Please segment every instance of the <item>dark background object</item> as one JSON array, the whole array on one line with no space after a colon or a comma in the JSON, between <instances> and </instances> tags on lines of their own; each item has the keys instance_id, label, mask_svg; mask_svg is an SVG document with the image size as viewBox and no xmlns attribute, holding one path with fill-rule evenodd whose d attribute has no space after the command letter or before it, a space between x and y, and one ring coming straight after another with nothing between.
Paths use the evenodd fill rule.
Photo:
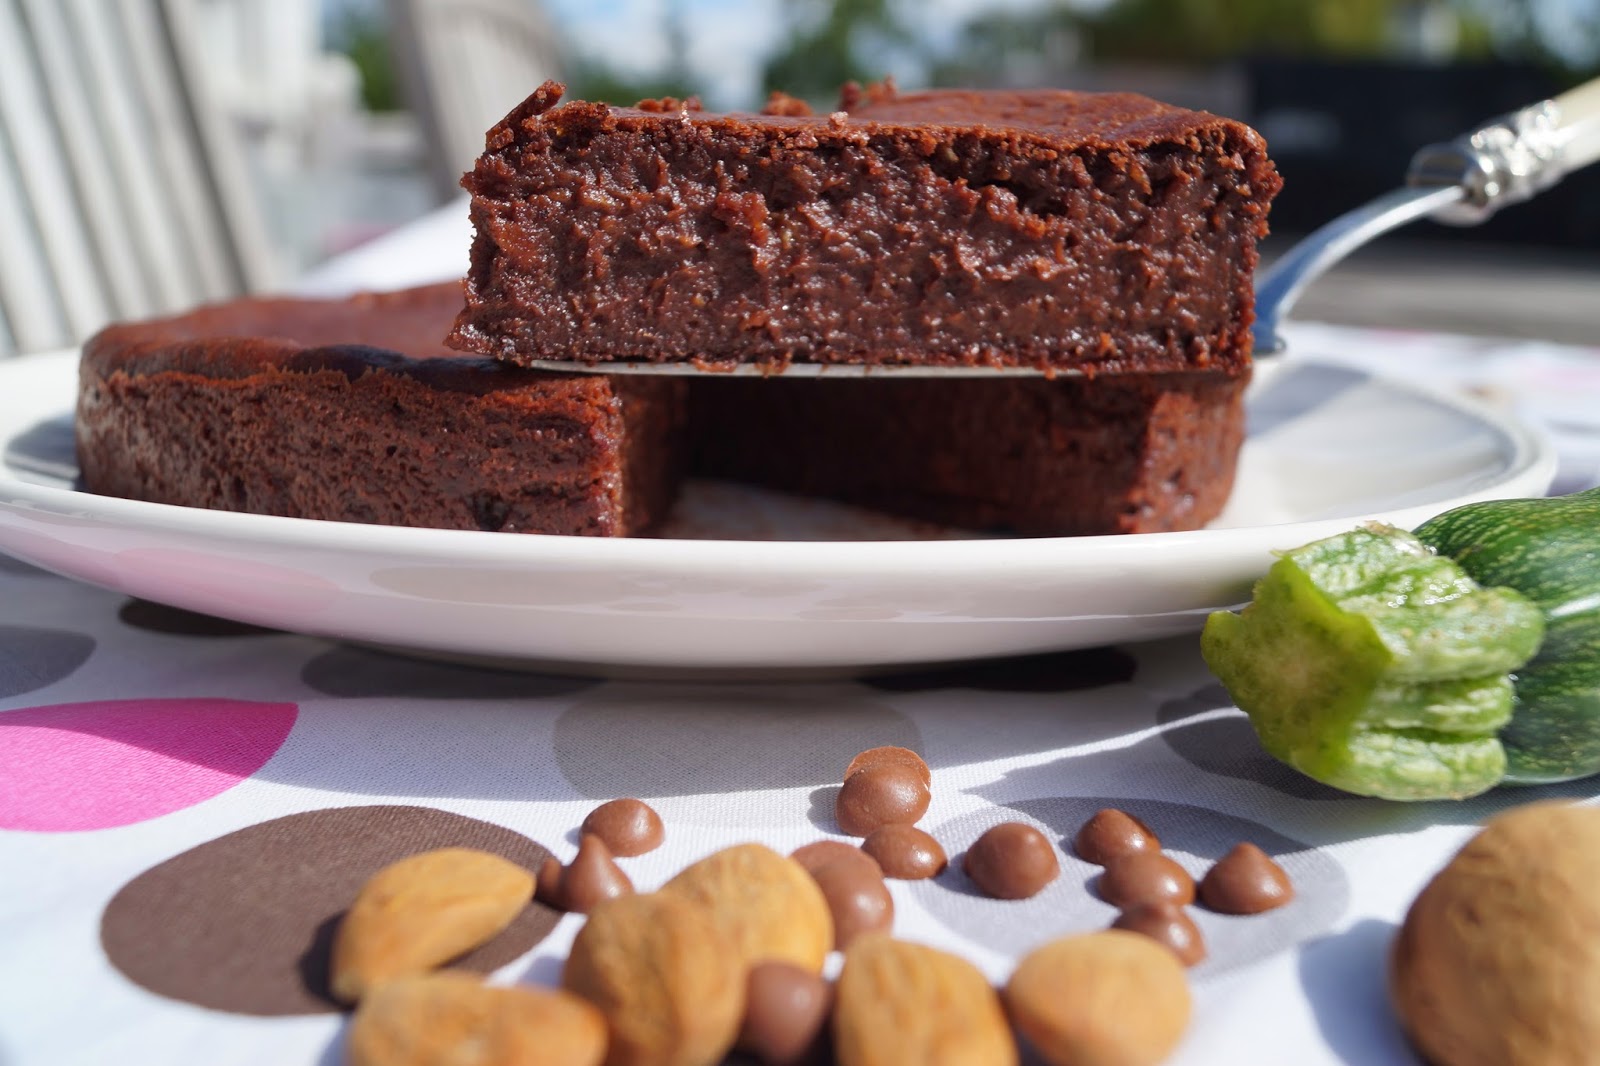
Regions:
<instances>
[{"instance_id":1,"label":"dark background object","mask_svg":"<svg viewBox=\"0 0 1600 1066\"><path fill-rule=\"evenodd\" d=\"M1286 184L1272 211L1273 229L1280 234L1305 232L1401 184L1413 152L1427 143L1451 138L1495 116L1557 94L1563 88L1546 71L1531 65L1488 62L1443 66L1386 61L1258 58L1247 62L1248 120L1264 134ZM1407 234L1414 238L1592 248L1600 246L1600 169L1590 167L1527 203L1511 207L1478 227L1457 227L1423 221Z\"/></svg>"}]
</instances>

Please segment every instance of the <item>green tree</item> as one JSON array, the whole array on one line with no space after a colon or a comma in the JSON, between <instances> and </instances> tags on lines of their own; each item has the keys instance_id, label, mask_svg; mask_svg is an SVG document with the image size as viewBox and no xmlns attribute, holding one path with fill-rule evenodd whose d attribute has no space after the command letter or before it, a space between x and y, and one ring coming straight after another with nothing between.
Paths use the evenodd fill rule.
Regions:
<instances>
[{"instance_id":1,"label":"green tree","mask_svg":"<svg viewBox=\"0 0 1600 1066\"><path fill-rule=\"evenodd\" d=\"M900 15L895 0L785 0L790 31L785 43L764 63L763 88L766 92L778 90L819 103L831 102L841 85L849 81L864 82L881 79L885 70L884 55L897 47L909 47L913 38Z\"/></svg>"}]
</instances>

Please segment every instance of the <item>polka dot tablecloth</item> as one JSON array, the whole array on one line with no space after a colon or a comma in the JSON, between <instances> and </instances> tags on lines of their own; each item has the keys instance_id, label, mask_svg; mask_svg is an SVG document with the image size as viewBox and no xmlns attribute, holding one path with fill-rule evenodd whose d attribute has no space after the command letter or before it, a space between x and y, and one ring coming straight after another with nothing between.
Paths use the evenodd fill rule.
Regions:
<instances>
[{"instance_id":1,"label":"polka dot tablecloth","mask_svg":"<svg viewBox=\"0 0 1600 1066\"><path fill-rule=\"evenodd\" d=\"M958 952L1002 982L1021 953L1055 935L1104 928L1115 914L1092 890L1096 869L1073 856L1069 838L1098 807L1118 806L1150 824L1176 860L1197 876L1239 841L1255 842L1287 870L1298 892L1287 908L1250 918L1194 910L1210 956L1190 972L1198 1008L1175 1064L1414 1062L1385 1002L1385 951L1412 896L1486 815L1540 797L1594 798L1600 779L1444 804L1399 805L1345 796L1311 783L1262 755L1245 720L1206 672L1193 637L887 677L820 684L661 684L502 673L403 658L197 616L63 579L0 556L0 1065L81 1066L131 1062L337 1066L345 1021L326 996L326 959L333 925L363 879L400 855L451 843L486 849L534 869L547 854L570 859L581 818L602 800L638 795L662 814L667 844L621 864L640 889L653 889L693 859L732 843L757 840L783 851L838 833L831 813L842 770L858 750L888 743L918 750L933 769L933 801L922 823L957 861L932 881L891 883L898 935ZM1600 407L1600 352L1434 339L1415 345L1417 369L1446 351L1456 380L1539 411L1558 402L1587 419ZM1062 876L1028 901L982 898L959 870L959 854L988 827L1006 820L1036 825L1058 849ZM580 919L533 905L507 931L459 963L501 982L555 983ZM1597 428L1561 421L1564 489L1594 483ZM1390 355L1413 341L1389 336Z\"/></svg>"}]
</instances>

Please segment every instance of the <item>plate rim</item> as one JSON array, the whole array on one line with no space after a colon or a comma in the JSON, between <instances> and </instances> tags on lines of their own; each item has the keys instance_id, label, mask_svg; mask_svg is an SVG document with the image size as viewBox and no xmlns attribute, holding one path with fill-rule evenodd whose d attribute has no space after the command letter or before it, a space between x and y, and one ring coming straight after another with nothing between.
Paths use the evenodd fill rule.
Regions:
<instances>
[{"instance_id":1,"label":"plate rim","mask_svg":"<svg viewBox=\"0 0 1600 1066\"><path fill-rule=\"evenodd\" d=\"M954 564L969 572L1069 562L1078 565L1156 548L1238 550L1244 541L1267 540L1291 546L1376 518L1428 517L1460 504L1546 489L1555 476L1558 457L1548 437L1531 424L1451 389L1360 370L1370 383L1448 408L1499 434L1513 446L1504 471L1488 485L1446 499L1340 517L1185 531L1057 537L981 537L946 540L826 541L588 537L381 525L224 511L111 497L20 480L0 470L0 506L35 508L57 514L75 514L128 527L336 551L379 550L488 565L528 564L582 567L647 564L691 571L740 569L824 570L838 575L865 571L879 577L924 576L930 568ZM1290 365L1343 366L1334 361L1292 355L1257 361L1257 384ZM0 360L0 381L23 365L76 360L76 348Z\"/></svg>"}]
</instances>

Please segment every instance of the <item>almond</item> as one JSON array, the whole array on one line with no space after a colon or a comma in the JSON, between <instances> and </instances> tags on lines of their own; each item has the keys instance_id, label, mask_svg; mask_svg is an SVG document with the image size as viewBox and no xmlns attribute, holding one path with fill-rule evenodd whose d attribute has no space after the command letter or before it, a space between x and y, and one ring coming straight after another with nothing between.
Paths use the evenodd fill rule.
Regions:
<instances>
[{"instance_id":1,"label":"almond","mask_svg":"<svg viewBox=\"0 0 1600 1066\"><path fill-rule=\"evenodd\" d=\"M525 986L492 987L473 976L453 971L387 981L366 995L354 1015L347 1035L346 1060L350 1066L598 1066L605 1055L607 1037L605 1020L592 1005L566 992Z\"/></svg>"},{"instance_id":2,"label":"almond","mask_svg":"<svg viewBox=\"0 0 1600 1066\"><path fill-rule=\"evenodd\" d=\"M339 925L332 945L330 985L336 999L353 1003L377 983L394 978L425 973L486 942L509 925L531 898L535 880L527 870L496 854L465 848L447 848L412 855L378 871L363 887Z\"/></svg>"},{"instance_id":3,"label":"almond","mask_svg":"<svg viewBox=\"0 0 1600 1066\"><path fill-rule=\"evenodd\" d=\"M1173 952L1148 937L1121 929L1055 939L1022 958L1005 989L1005 1003L1017 1028L1052 1066L1151 1066L1164 1060L1178 1044L1190 1020L1191 1000L1183 966Z\"/></svg>"},{"instance_id":4,"label":"almond","mask_svg":"<svg viewBox=\"0 0 1600 1066\"><path fill-rule=\"evenodd\" d=\"M611 1027L607 1066L706 1066L720 1061L737 1036L744 1008L745 968L727 931L699 904L665 893L617 897L597 904L575 938L562 975L562 986L598 1007Z\"/></svg>"},{"instance_id":5,"label":"almond","mask_svg":"<svg viewBox=\"0 0 1600 1066\"><path fill-rule=\"evenodd\" d=\"M660 892L701 904L727 933L745 967L760 961L786 961L818 973L834 942L834 928L828 904L819 886L800 864L760 844L742 844L719 851L687 867L664 886Z\"/></svg>"},{"instance_id":6,"label":"almond","mask_svg":"<svg viewBox=\"0 0 1600 1066\"><path fill-rule=\"evenodd\" d=\"M878 1066L928 1064L940 1066L1009 1066L1018 1062L1018 1052L997 995L983 974L968 961L933 948L892 939L882 934L867 934L856 939L848 950L836 989L835 1042L839 1066Z\"/></svg>"}]
</instances>

